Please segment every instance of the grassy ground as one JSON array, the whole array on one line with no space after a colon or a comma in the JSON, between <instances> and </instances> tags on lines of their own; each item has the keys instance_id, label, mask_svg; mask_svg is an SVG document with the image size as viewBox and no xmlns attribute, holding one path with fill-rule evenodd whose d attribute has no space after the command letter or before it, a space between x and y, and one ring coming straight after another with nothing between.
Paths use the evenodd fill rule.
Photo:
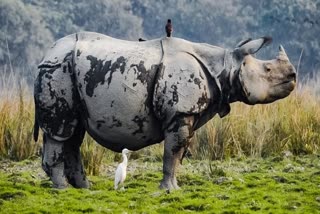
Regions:
<instances>
[{"instance_id":1,"label":"grassy ground","mask_svg":"<svg viewBox=\"0 0 320 214\"><path fill-rule=\"evenodd\" d=\"M241 103L232 104L231 114L222 119L217 116L196 132L191 150L193 160L185 160L178 179L183 189L169 193L159 190L158 186L162 176L161 164L163 149L163 144L152 146L131 154L125 192L113 191L113 175L119 156L101 147L87 136L81 148L85 169L93 186L88 191L71 188L64 190L54 190L40 167L41 137L37 144L33 140L34 107L30 88L16 76L0 78L0 213L166 213L194 212L219 213L320 213L320 123L319 80L312 84L308 84L295 91L287 98L268 105L247 106Z\"/></svg>"},{"instance_id":2,"label":"grassy ground","mask_svg":"<svg viewBox=\"0 0 320 214\"><path fill-rule=\"evenodd\" d=\"M116 164L103 164L100 176L88 176L92 184L90 190L69 188L65 190L57 190L50 188L51 184L40 168L40 159L13 162L8 160L0 162L0 213L7 213L178 213L187 212L220 213L320 213L320 157L315 155L303 156L292 156L286 154L282 156L270 157L266 159L255 158L233 159L222 161L205 161L185 160L179 171L178 181L182 189L170 193L157 189L162 176L161 171L161 162L151 162L141 158L133 161L129 160L128 176L125 185L125 191L114 191L113 186L113 175Z\"/></svg>"}]
</instances>

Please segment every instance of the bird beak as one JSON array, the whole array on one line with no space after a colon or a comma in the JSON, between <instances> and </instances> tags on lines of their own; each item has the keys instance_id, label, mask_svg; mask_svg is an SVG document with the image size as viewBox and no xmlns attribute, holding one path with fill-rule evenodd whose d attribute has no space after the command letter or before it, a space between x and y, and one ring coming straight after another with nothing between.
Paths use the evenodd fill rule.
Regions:
<instances>
[{"instance_id":1,"label":"bird beak","mask_svg":"<svg viewBox=\"0 0 320 214\"><path fill-rule=\"evenodd\" d=\"M125 150L127 154L128 153L134 152L126 148L124 149L123 149L121 153L124 153Z\"/></svg>"}]
</instances>

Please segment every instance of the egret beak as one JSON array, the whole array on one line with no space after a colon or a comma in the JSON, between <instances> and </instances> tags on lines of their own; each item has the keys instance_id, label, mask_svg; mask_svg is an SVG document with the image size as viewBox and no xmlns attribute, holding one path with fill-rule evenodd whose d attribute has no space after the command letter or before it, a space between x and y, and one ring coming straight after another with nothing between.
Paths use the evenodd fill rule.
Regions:
<instances>
[{"instance_id":1,"label":"egret beak","mask_svg":"<svg viewBox=\"0 0 320 214\"><path fill-rule=\"evenodd\" d=\"M132 151L126 148L124 148L121 153L123 154L127 154L132 152Z\"/></svg>"}]
</instances>

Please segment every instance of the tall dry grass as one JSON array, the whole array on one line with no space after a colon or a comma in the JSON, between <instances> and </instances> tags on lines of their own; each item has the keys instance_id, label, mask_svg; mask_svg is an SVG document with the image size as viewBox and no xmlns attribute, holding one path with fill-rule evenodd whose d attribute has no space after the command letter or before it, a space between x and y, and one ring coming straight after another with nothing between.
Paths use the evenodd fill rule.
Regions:
<instances>
[{"instance_id":1,"label":"tall dry grass","mask_svg":"<svg viewBox=\"0 0 320 214\"><path fill-rule=\"evenodd\" d=\"M195 135L194 144L192 149L196 158L202 159L205 157L211 159L218 159L228 157L239 157L243 156L264 157L277 154L288 151L296 155L318 153L320 152L320 103L318 98L313 92L313 90L305 86L294 92L287 98L268 105L260 105L250 106L239 103L232 104L231 113L223 119L216 117L207 123L205 127L201 128Z\"/></svg>"},{"instance_id":2,"label":"tall dry grass","mask_svg":"<svg viewBox=\"0 0 320 214\"><path fill-rule=\"evenodd\" d=\"M307 154L320 152L320 106L318 85L318 78L315 82L309 81L302 86L302 85L287 98L268 105L262 105L250 106L240 103L234 103L230 114L222 119L217 116L196 132L192 149L193 157L197 159L219 159L229 157L238 157L245 156L264 157L281 153L285 151L290 151L294 154ZM32 138L34 118L34 108L32 92L31 88L27 86L26 81L18 75L9 74L0 76L0 159L8 158L14 160L21 160L38 155L42 142L35 143ZM87 135L83 144L81 150L85 167L88 174L99 174L100 167L104 161L114 161L115 157L114 153L101 147ZM162 155L163 145L156 145L142 150L136 153L130 158L142 158L146 161L158 161L162 159Z\"/></svg>"},{"instance_id":3,"label":"tall dry grass","mask_svg":"<svg viewBox=\"0 0 320 214\"><path fill-rule=\"evenodd\" d=\"M98 144L97 144L87 133L81 146L81 154L85 170L87 175L99 175L100 173L101 168L102 164L106 161L110 161L111 162L114 156L113 152L110 152L112 151L106 149Z\"/></svg>"},{"instance_id":4,"label":"tall dry grass","mask_svg":"<svg viewBox=\"0 0 320 214\"><path fill-rule=\"evenodd\" d=\"M18 75L14 75L14 73L10 73L6 75L1 75L0 80L0 159L7 158L17 161L32 157L32 156L36 155L39 150L39 143L34 143L33 138L34 109L33 100L29 88L25 80Z\"/></svg>"}]
</instances>

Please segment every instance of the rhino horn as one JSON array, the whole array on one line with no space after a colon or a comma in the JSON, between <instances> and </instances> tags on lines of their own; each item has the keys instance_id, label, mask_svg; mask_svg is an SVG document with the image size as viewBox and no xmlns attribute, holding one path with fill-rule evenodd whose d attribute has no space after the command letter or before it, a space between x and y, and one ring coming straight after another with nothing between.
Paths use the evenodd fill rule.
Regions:
<instances>
[{"instance_id":1,"label":"rhino horn","mask_svg":"<svg viewBox=\"0 0 320 214\"><path fill-rule=\"evenodd\" d=\"M280 45L279 48L279 52L278 59L284 61L289 61L289 59L282 45Z\"/></svg>"}]
</instances>

